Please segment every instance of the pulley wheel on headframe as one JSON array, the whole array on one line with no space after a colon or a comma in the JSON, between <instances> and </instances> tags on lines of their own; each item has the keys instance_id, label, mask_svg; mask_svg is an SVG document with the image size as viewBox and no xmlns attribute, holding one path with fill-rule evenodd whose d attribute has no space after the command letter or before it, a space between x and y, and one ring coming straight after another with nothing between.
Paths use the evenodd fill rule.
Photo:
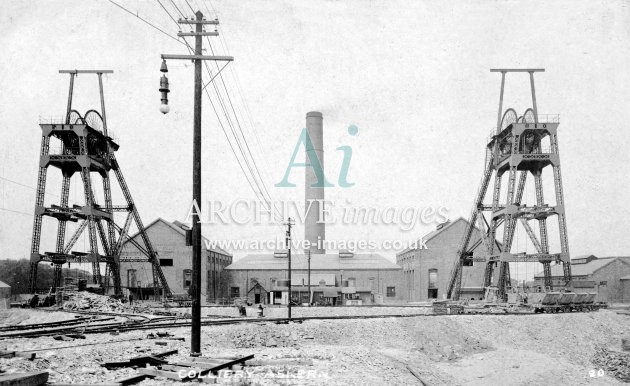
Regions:
<instances>
[{"instance_id":1,"label":"pulley wheel on headframe","mask_svg":"<svg viewBox=\"0 0 630 386\"><path fill-rule=\"evenodd\" d=\"M100 113L95 110L90 110L86 112L84 120L85 120L85 123L94 129L101 131L103 130L103 120L100 114Z\"/></svg>"},{"instance_id":2,"label":"pulley wheel on headframe","mask_svg":"<svg viewBox=\"0 0 630 386\"><path fill-rule=\"evenodd\" d=\"M66 118L66 124L81 124L84 122L79 112L75 110L71 110L68 114Z\"/></svg>"}]
</instances>

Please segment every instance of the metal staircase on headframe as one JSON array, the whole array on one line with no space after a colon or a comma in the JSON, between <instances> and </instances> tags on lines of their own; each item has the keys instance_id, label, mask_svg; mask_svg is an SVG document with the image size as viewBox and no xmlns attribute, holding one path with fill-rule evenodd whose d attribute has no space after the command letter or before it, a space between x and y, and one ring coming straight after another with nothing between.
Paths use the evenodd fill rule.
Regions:
<instances>
[{"instance_id":1,"label":"metal staircase on headframe","mask_svg":"<svg viewBox=\"0 0 630 386\"><path fill-rule=\"evenodd\" d=\"M42 137L31 250L31 261L29 289L34 293L37 289L37 270L39 262L51 262L54 267L54 288L62 286L62 266L66 263L92 263L92 283L108 288L113 285L114 294L121 295L120 256L124 242L128 240L144 253L145 260L152 263L153 279L156 292L161 288L163 295L170 295L170 289L162 272L157 255L146 233L140 217L115 156L119 146L108 133L103 94L102 74L114 72L110 70L61 70L60 73L67 73L71 76L66 114L61 121L41 123ZM99 83L101 111L89 110L83 116L72 108L74 81L77 74L97 74ZM49 165L62 170L61 200L59 205L44 206L46 179ZM42 232L42 220L45 215L58 220L55 252L40 253L40 244ZM85 204L69 206L69 197L71 181L75 173L79 173L82 181ZM124 205L113 205L109 172L113 170L126 202ZM98 173L102 178L104 205L99 205L96 201L91 173ZM87 228L89 241L89 252L73 251L74 246ZM144 246L129 237L128 232L133 221L137 226ZM70 239L66 242L67 222L79 223ZM117 225L115 216L117 212L127 213L123 226ZM100 274L103 262L106 266L105 278ZM57 148L51 148L51 139L61 145Z\"/></svg>"},{"instance_id":2,"label":"metal staircase on headframe","mask_svg":"<svg viewBox=\"0 0 630 386\"><path fill-rule=\"evenodd\" d=\"M537 108L533 74L545 69L493 69L492 72L500 72L502 77L496 131L487 144L486 167L465 234L461 242L448 286L448 298L459 300L464 263L472 258L471 238L476 225L481 230L482 240L486 252L483 260L486 264L484 280L484 288L496 286L497 297L503 301L511 286L509 262L538 262L542 264L545 286L552 290L551 263L555 262L563 265L563 278L566 286L571 279L570 262L559 158L557 131L559 123L558 115L539 117ZM505 77L508 72L528 72L530 80L532 104L520 118L514 109L503 110L503 101ZM516 227L520 222L535 248L537 253L511 253ZM542 170L549 165L553 170L556 203L553 207L545 203L543 191ZM558 217L560 253L549 253L547 218L554 215ZM532 205L523 204L523 193L530 173L533 177L537 201ZM493 175L494 183L491 206L483 203ZM501 202L502 176L507 173L508 180L505 200ZM529 221L538 221L539 240ZM497 231L502 228L502 244L496 241ZM549 149L543 148L540 143L548 137ZM494 271L498 265L498 276Z\"/></svg>"}]
</instances>

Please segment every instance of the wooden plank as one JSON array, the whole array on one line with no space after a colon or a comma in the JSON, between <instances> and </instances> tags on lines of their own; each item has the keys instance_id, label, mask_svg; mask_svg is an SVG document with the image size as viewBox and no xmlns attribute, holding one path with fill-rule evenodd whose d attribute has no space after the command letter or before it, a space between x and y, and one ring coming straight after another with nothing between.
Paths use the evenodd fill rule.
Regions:
<instances>
[{"instance_id":1,"label":"wooden plank","mask_svg":"<svg viewBox=\"0 0 630 386\"><path fill-rule=\"evenodd\" d=\"M226 368L230 368L235 365L238 364L244 364L244 362L250 359L254 359L254 354L253 354L233 360L224 363L213 367L210 369L202 371L200 374L203 375L207 374L208 372L212 372L213 374L221 370Z\"/></svg>"},{"instance_id":2,"label":"wooden plank","mask_svg":"<svg viewBox=\"0 0 630 386\"><path fill-rule=\"evenodd\" d=\"M121 361L117 362L106 362L101 364L101 366L106 368L109 369L114 369L122 367L130 367L131 365L132 364L128 361Z\"/></svg>"},{"instance_id":3,"label":"wooden plank","mask_svg":"<svg viewBox=\"0 0 630 386\"><path fill-rule=\"evenodd\" d=\"M45 385L48 381L49 373L45 371L43 372L17 373L12 374L0 375L0 386L32 386Z\"/></svg>"},{"instance_id":4,"label":"wooden plank","mask_svg":"<svg viewBox=\"0 0 630 386\"><path fill-rule=\"evenodd\" d=\"M204 361L182 361L175 363L182 366L195 367L212 367L226 362L228 360L208 360Z\"/></svg>"},{"instance_id":5,"label":"wooden plank","mask_svg":"<svg viewBox=\"0 0 630 386\"><path fill-rule=\"evenodd\" d=\"M211 357L213 358L205 357L189 357L188 360L192 362L202 362L229 361L234 360L240 358L236 356L229 356L227 357Z\"/></svg>"},{"instance_id":6,"label":"wooden plank","mask_svg":"<svg viewBox=\"0 0 630 386\"><path fill-rule=\"evenodd\" d=\"M116 383L120 385L130 385L141 382L142 381L148 377L146 374L136 374L131 376L114 380L114 383Z\"/></svg>"},{"instance_id":7,"label":"wooden plank","mask_svg":"<svg viewBox=\"0 0 630 386\"><path fill-rule=\"evenodd\" d=\"M167 362L161 358L175 354L179 351L175 349L176 350L169 350L164 352L130 358L128 361L107 362L100 365L108 369L111 369L123 367L144 366L148 364L155 365L159 365L163 364Z\"/></svg>"},{"instance_id":8,"label":"wooden plank","mask_svg":"<svg viewBox=\"0 0 630 386\"><path fill-rule=\"evenodd\" d=\"M202 369L202 367L198 367L184 366L177 364L166 364L161 366L161 370L177 371L177 372L182 370L187 372L192 371L200 372Z\"/></svg>"},{"instance_id":9,"label":"wooden plank","mask_svg":"<svg viewBox=\"0 0 630 386\"><path fill-rule=\"evenodd\" d=\"M153 357L157 357L160 358L176 354L178 353L178 350L176 349L172 350L170 350L160 353L152 354Z\"/></svg>"},{"instance_id":10,"label":"wooden plank","mask_svg":"<svg viewBox=\"0 0 630 386\"><path fill-rule=\"evenodd\" d=\"M313 360L311 359L259 359L253 360L247 362L247 366L277 366L292 365L296 365L313 366Z\"/></svg>"},{"instance_id":11,"label":"wooden plank","mask_svg":"<svg viewBox=\"0 0 630 386\"><path fill-rule=\"evenodd\" d=\"M154 368L139 368L138 370L141 374L145 374L149 376L156 377L164 377L164 378L176 380L181 381L186 378L181 378L178 373L179 372L174 372L156 369Z\"/></svg>"},{"instance_id":12,"label":"wooden plank","mask_svg":"<svg viewBox=\"0 0 630 386\"><path fill-rule=\"evenodd\" d=\"M129 360L130 366L145 366L146 364L155 365L159 365L167 363L167 361L151 355L147 355L147 356L136 357Z\"/></svg>"}]
</instances>

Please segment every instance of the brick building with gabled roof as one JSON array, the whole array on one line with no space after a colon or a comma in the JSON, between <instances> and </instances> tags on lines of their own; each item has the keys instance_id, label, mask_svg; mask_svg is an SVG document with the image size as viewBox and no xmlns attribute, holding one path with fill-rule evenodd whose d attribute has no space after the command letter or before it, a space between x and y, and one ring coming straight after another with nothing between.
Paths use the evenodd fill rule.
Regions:
<instances>
[{"instance_id":1,"label":"brick building with gabled roof","mask_svg":"<svg viewBox=\"0 0 630 386\"><path fill-rule=\"evenodd\" d=\"M159 258L162 271L173 294L183 294L187 293L192 283L192 252L190 228L186 225L178 221L171 222L158 218L145 227L147 233ZM232 255L217 247L207 249L208 239L202 236L202 302L213 302L217 299L223 299L229 297L228 288L229 278L224 268L232 263ZM152 286L152 267L148 262L121 262L120 270L122 286L132 293L137 298L145 298L152 294ZM145 258L144 254L128 240L123 244L122 258ZM140 245L144 245L138 233L130 238L135 239Z\"/></svg>"},{"instance_id":2,"label":"brick building with gabled roof","mask_svg":"<svg viewBox=\"0 0 630 386\"><path fill-rule=\"evenodd\" d=\"M311 293L309 297L308 278L308 258L303 254L292 253L292 290L294 303L309 303L333 305L347 304L399 303L405 301L404 294L400 291L401 267L380 255L372 253L366 254L343 253L312 254L310 268ZM236 261L225 269L230 272L230 294L232 298L246 298L251 304L288 304L288 260L285 253L266 254L250 254Z\"/></svg>"},{"instance_id":3,"label":"brick building with gabled roof","mask_svg":"<svg viewBox=\"0 0 630 386\"><path fill-rule=\"evenodd\" d=\"M613 302L630 302L630 281L625 279L626 276L630 276L630 256L597 257L593 255L579 256L571 260L571 267L572 281L570 287L577 292L598 292L598 300ZM552 281L553 285L559 287L564 286L563 273L563 269L561 265L552 265L551 270ZM543 272L535 273L533 285L537 290L544 290Z\"/></svg>"},{"instance_id":4,"label":"brick building with gabled roof","mask_svg":"<svg viewBox=\"0 0 630 386\"><path fill-rule=\"evenodd\" d=\"M418 247L405 249L397 254L397 264L403 267L403 278L402 285L405 297L409 302L426 301L444 298L447 292L448 282L457 257L457 252L469 221L460 218L437 225L435 229L421 238L422 243L418 243ZM483 286L485 267L485 262L474 261L474 258L484 253L482 243L477 243L481 235L479 230L475 228L469 245L479 244L473 251L473 261L467 262L464 268L462 276L462 286L460 299L481 300L484 294Z\"/></svg>"}]
</instances>

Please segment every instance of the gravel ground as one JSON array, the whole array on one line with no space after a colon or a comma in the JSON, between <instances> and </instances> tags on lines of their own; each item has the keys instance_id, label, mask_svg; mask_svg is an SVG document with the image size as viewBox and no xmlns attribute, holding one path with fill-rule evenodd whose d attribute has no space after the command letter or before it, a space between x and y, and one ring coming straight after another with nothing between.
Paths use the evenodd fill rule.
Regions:
<instances>
[{"instance_id":1,"label":"gravel ground","mask_svg":"<svg viewBox=\"0 0 630 386\"><path fill-rule=\"evenodd\" d=\"M203 352L205 357L255 354L257 359L307 360L307 364L280 366L249 367L257 372L243 384L374 385L407 385L420 383L412 370L428 385L536 385L540 384L567 385L601 385L622 384L604 371L603 376L590 376L605 365L598 353L605 347L618 350L621 336L630 335L630 317L606 310L590 313L512 316L462 315L429 317L306 321L302 323L280 324L268 323L202 327ZM86 339L62 343L49 338L0 340L0 347L23 351L56 347L52 350L38 352L38 359L31 361L23 359L0 359L0 368L8 372L39 369L49 369L53 382L93 383L104 382L135 373L134 369L107 370L100 366L101 362L123 360L130 357L177 348L180 354L166 358L170 361L185 360L189 351L188 328L169 331L177 336L186 337L186 342L164 340L167 346L157 346L154 340L143 339L149 331L135 331L114 336L107 334L88 335ZM295 374L299 370L304 377L299 379L278 377L288 373ZM144 380L143 385L165 384L165 379ZM91 343L98 345L68 348L59 347ZM395 311L404 312L402 307Z\"/></svg>"}]
</instances>

